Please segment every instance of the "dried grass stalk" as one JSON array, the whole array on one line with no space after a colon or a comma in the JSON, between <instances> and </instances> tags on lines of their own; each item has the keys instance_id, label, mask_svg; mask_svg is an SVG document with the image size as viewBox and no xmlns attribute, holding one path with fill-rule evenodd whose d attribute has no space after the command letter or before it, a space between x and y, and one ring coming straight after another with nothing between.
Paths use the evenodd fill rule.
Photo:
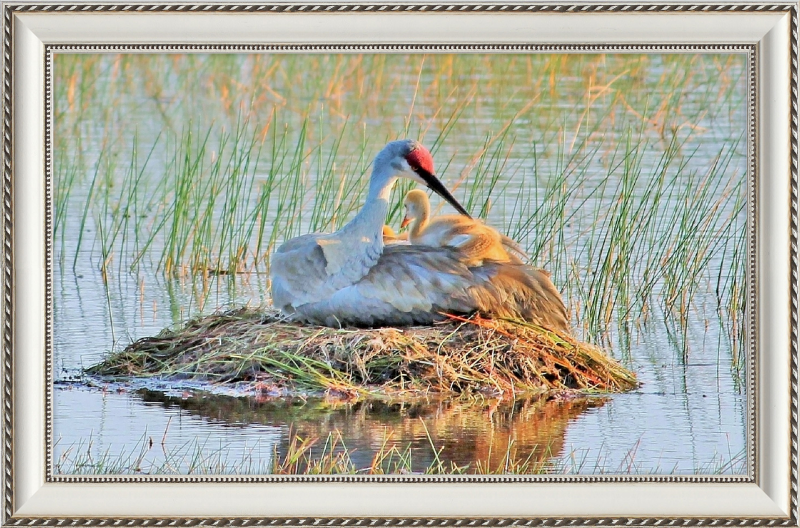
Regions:
<instances>
[{"instance_id":1,"label":"dried grass stalk","mask_svg":"<svg viewBox=\"0 0 800 528\"><path fill-rule=\"evenodd\" d=\"M485 392L496 393L531 393L570 390L613 392L629 390L637 386L636 376L596 347L531 324L515 321L452 317L449 322L431 327L360 329L335 329L287 322L277 312L263 309L244 308L195 319L178 328L164 330L156 336L140 339L88 370L90 374L106 376L153 376L221 382L252 381L279 391L326 391L355 397L364 393L436 392L441 393Z\"/></svg>"}]
</instances>

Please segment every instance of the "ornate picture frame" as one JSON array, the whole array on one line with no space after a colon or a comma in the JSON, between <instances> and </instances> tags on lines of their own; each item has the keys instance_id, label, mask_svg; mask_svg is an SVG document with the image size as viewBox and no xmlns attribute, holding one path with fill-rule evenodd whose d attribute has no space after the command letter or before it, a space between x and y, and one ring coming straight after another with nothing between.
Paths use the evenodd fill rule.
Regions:
<instances>
[{"instance_id":1,"label":"ornate picture frame","mask_svg":"<svg viewBox=\"0 0 800 528\"><path fill-rule=\"evenodd\" d=\"M3 377L3 522L8 525L115 524L449 525L570 524L797 525L798 307L798 234L797 4L728 2L709 4L648 3L464 2L209 3L39 2L31 0L3 2ZM748 302L748 474L743 476L421 476L417 475L290 477L93 477L52 475L52 359L51 210L50 101L53 52L218 52L271 50L309 52L602 52L611 53L733 51L747 54L750 86L748 216L750 220Z\"/></svg>"}]
</instances>

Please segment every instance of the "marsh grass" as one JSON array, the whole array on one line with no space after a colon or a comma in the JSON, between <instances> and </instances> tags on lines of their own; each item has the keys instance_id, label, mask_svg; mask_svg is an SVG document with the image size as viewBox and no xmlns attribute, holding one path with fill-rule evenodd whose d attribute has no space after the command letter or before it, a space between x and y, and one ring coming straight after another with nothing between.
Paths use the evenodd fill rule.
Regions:
<instances>
[{"instance_id":1,"label":"marsh grass","mask_svg":"<svg viewBox=\"0 0 800 528\"><path fill-rule=\"evenodd\" d=\"M650 474L676 474L675 468L664 468L637 459L638 443L632 446L616 466L609 466L606 452L601 449L595 454L581 449L558 453L549 445L536 446L528 452L520 452L512 442L500 447L499 463L489 459L460 464L440 456L443 449L428 435L429 446L424 450L396 442L393 431L386 431L366 464L356 463L356 450L348 448L341 432L335 429L324 437L304 437L289 429L286 451L280 454L275 443L270 458L253 456L258 446L234 455L227 445L209 446L211 441L196 440L175 446L166 441L168 433L150 435L146 430L136 444L128 450L116 451L110 448L97 452L92 438L65 448L54 462L55 473L74 475L215 475L224 474L247 475L333 475L337 474L384 475L426 474L431 475L493 475ZM745 451L727 457L716 455L697 466L695 474L741 474L746 465Z\"/></svg>"},{"instance_id":2,"label":"marsh grass","mask_svg":"<svg viewBox=\"0 0 800 528\"><path fill-rule=\"evenodd\" d=\"M378 447L372 455L369 465L361 467L353 461L352 451L348 449L340 431L332 431L325 439L315 438L304 439L290 431L290 441L286 452L282 457L275 450L271 473L290 475L295 474L318 475L327 474L402 475L407 474L447 475L488 474L546 474L560 471L559 461L547 446L535 448L524 456L518 455L512 442L508 444L500 465L495 464L488 460L477 460L472 463L460 464L441 456L443 448L436 445L430 434L426 435L429 444L425 458L433 458L423 469L414 461L419 454L409 445L402 446L392 439L392 432L385 432ZM321 449L315 452L311 449L322 443ZM423 429L427 432L424 421L420 419Z\"/></svg>"},{"instance_id":3,"label":"marsh grass","mask_svg":"<svg viewBox=\"0 0 800 528\"><path fill-rule=\"evenodd\" d=\"M452 322L431 327L364 329L335 329L287 322L274 311L246 308L195 319L175 329L168 329L154 337L140 339L89 369L88 374L105 376L140 377L152 376L220 382L249 381L266 391L291 394L313 391L354 399L370 394L489 393L493 394L550 393L567 390L591 392L615 392L633 389L638 385L634 374L593 346L528 323L480 318L453 318Z\"/></svg>"},{"instance_id":4,"label":"marsh grass","mask_svg":"<svg viewBox=\"0 0 800 528\"><path fill-rule=\"evenodd\" d=\"M133 446L116 449L110 446L100 450L96 444L97 440L92 435L87 439L65 447L53 464L55 474L94 475L129 475L134 474L163 475L186 474L262 474L270 473L270 462L254 455L254 449L237 457L231 455L227 446L223 444L211 445L209 440L195 439L179 445L172 445L166 442L168 430L161 434L151 435L146 429ZM54 444L54 449L60 449L60 440Z\"/></svg>"},{"instance_id":5,"label":"marsh grass","mask_svg":"<svg viewBox=\"0 0 800 528\"><path fill-rule=\"evenodd\" d=\"M386 141L404 136L420 139L433 150L438 172L469 210L520 242L535 265L549 270L568 303L575 325L592 343L617 343L624 350L636 330L657 321L665 326L682 360L690 354L688 332L697 315L697 295L713 294L720 327L733 353L732 368L741 373L745 301L745 229L744 60L736 55L133 55L57 55L55 65L54 232L59 262L87 259L103 271L104 281L112 275L152 273L196 281L205 289L210 275L265 274L269 269L269 256L283 240L311 231L332 231L344 224L362 204L372 158ZM394 191L387 223L398 222L406 182Z\"/></svg>"},{"instance_id":6,"label":"marsh grass","mask_svg":"<svg viewBox=\"0 0 800 528\"><path fill-rule=\"evenodd\" d=\"M533 474L566 473L571 465L576 470L574 458L543 461L536 450L524 457L518 459L510 444L502 466L496 466L488 461L479 460L472 464L459 465L451 461L443 461L437 454L442 450L431 443L429 453L415 453L410 445L402 446L392 439L391 433L387 433L371 458L369 465L359 466L353 459L353 451L347 448L345 440L339 431L330 432L325 438L304 438L290 431L286 453L279 453L276 445L269 459L257 458L246 452L239 456L232 455L224 445L209 450L208 442L188 442L179 446L168 446L146 432L130 451L116 452L109 448L97 453L93 439L67 447L55 462L55 472L59 474L82 475L127 475L134 474L157 475L210 475L227 474L245 475L264 474L287 475L324 475L347 474L385 475L424 474ZM420 468L415 458L430 458L434 458L426 467ZM543 448L542 453L549 454L548 450Z\"/></svg>"}]
</instances>

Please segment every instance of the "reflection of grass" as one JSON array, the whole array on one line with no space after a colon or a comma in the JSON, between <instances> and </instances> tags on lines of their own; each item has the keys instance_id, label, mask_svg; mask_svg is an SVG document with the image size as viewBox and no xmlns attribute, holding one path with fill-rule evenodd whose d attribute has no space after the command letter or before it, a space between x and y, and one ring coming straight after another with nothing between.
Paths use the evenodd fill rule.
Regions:
<instances>
[{"instance_id":1,"label":"reflection of grass","mask_svg":"<svg viewBox=\"0 0 800 528\"><path fill-rule=\"evenodd\" d=\"M440 173L470 210L520 241L537 265L550 270L583 330L596 340L610 332L626 337L632 329L663 313L667 327L685 355L686 335L699 292L713 294L719 307L720 322L736 351L743 326L745 251L744 229L743 58L735 55L490 55L207 55L60 55L56 58L54 157L55 233L60 260L92 259L107 277L116 258L118 273L158 269L170 275L197 277L204 285L209 275L267 271L271 252L286 238L314 230L333 230L345 223L362 202L371 159L386 141L405 134L420 139L432 149ZM398 221L404 186L394 194L389 223ZM91 226L100 238L94 244L82 238Z\"/></svg>"},{"instance_id":2,"label":"reflection of grass","mask_svg":"<svg viewBox=\"0 0 800 528\"><path fill-rule=\"evenodd\" d=\"M385 433L368 466L360 467L355 463L342 435L339 431L333 431L325 439L320 453L312 455L311 448L320 442L319 438L305 439L293 434L286 453L281 457L276 451L270 473L287 475L296 474L363 474L372 475L420 473L432 475L443 474L545 474L553 472L558 466L549 458L550 452L548 448L536 449L523 458L518 458L512 442L508 444L506 452L499 457L504 463L496 467L490 461L477 460L472 463L460 465L451 460L443 460L440 456L442 448L436 446L432 438L428 434L429 450L433 460L425 468L415 470L414 453L410 444L404 447L391 440L392 433Z\"/></svg>"},{"instance_id":3,"label":"reflection of grass","mask_svg":"<svg viewBox=\"0 0 800 528\"><path fill-rule=\"evenodd\" d=\"M150 436L146 430L141 438L131 448L123 448L116 452L110 447L100 451L95 447L95 440L91 437L87 440L65 447L54 463L54 474L105 475L162 474L261 474L270 472L270 461L260 459L255 453L257 446L235 458L230 455L228 445L212 446L209 439L188 441L178 446L171 446L166 443L167 430L163 435ZM60 440L54 444L54 449L59 449Z\"/></svg>"},{"instance_id":4,"label":"reflection of grass","mask_svg":"<svg viewBox=\"0 0 800 528\"><path fill-rule=\"evenodd\" d=\"M279 453L275 446L269 459L261 459L255 454L256 446L234 456L225 444L213 449L207 441L194 440L177 447L168 447L163 438L159 441L145 433L131 450L113 453L111 449L96 453L92 439L67 447L54 462L54 475L212 475L227 474L248 475L269 474L292 475L298 474L311 475L359 474L363 475L424 474L544 475L599 474L615 475L674 474L676 469L650 465L636 459L637 444L631 447L616 467L609 467L606 453L602 449L590 455L589 450L575 450L559 455L552 452L549 446L537 446L528 453L519 453L511 441L504 450L495 454L500 463L488 460L476 460L471 463L461 464L440 458L441 449L431 439L427 453L420 453L409 445L404 446L392 440L392 432L387 432L371 454L369 464L360 465L353 461L355 450L348 449L341 433L335 430L323 438L304 438L289 431L290 440L284 453ZM712 459L697 466L693 474L745 474L746 458L743 451L729 458L714 454ZM421 467L416 462L417 457L425 459L432 458L431 462Z\"/></svg>"},{"instance_id":5,"label":"reflection of grass","mask_svg":"<svg viewBox=\"0 0 800 528\"><path fill-rule=\"evenodd\" d=\"M507 394L549 392L571 389L614 392L629 390L637 386L635 375L597 348L528 323L471 318L431 327L346 330L287 323L278 314L265 310L242 309L196 319L179 328L141 339L89 369L88 373L106 376L145 376L174 377L225 382L247 380L282 391L329 391L355 398L368 393L416 393L481 392Z\"/></svg>"},{"instance_id":6,"label":"reflection of grass","mask_svg":"<svg viewBox=\"0 0 800 528\"><path fill-rule=\"evenodd\" d=\"M608 465L605 453L601 451L591 460L587 450L575 450L562 455L552 453L549 446L538 446L529 453L522 455L515 449L512 441L507 445L504 452L499 453L500 465L486 460L476 460L472 463L459 465L452 461L439 459L440 450L431 439L430 448L434 459L424 470L415 472L427 474L513 474L517 475L574 474L618 474L622 475L639 474L665 474L676 473L674 469L655 467L636 459L638 443L629 449L616 468ZM316 456L309 454L310 449L320 439L304 439L294 436L286 454L281 457L275 454L276 464L272 465L270 472L280 474L403 474L413 473L411 447L402 448L386 439L380 445L368 467L359 467L354 463L340 433L336 431L327 436L321 453ZM746 466L745 450L729 459L716 455L709 461L699 465L693 474L743 474Z\"/></svg>"},{"instance_id":7,"label":"reflection of grass","mask_svg":"<svg viewBox=\"0 0 800 528\"><path fill-rule=\"evenodd\" d=\"M577 418L591 409L599 410L610 401L607 397L543 398L494 398L478 395L442 399L436 398L366 399L355 402L334 398L278 397L257 393L252 397L237 397L190 391L171 396L151 389L136 392L147 405L155 405L183 418L182 431L176 432L175 423L145 434L122 450L114 446L101 448L93 438L67 447L60 441L55 446L54 471L59 474L164 474L349 473L372 474L422 473L531 474L626 474L675 473L687 463L671 466L662 460L642 459L639 440L630 446L616 445L613 449L593 441L581 444L593 447L569 447L564 436ZM738 453L727 451L696 462L691 468L698 474L742 474L746 467L745 450ZM237 436L237 444L202 436L186 440L187 429L197 420L215 425L219 432L248 425Z\"/></svg>"}]
</instances>

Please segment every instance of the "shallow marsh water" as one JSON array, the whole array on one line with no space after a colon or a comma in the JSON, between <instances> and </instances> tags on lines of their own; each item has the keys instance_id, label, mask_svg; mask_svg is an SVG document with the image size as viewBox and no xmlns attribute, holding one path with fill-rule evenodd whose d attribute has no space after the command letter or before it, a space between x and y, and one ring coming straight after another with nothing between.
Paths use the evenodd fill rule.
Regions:
<instances>
[{"instance_id":1,"label":"shallow marsh water","mask_svg":"<svg viewBox=\"0 0 800 528\"><path fill-rule=\"evenodd\" d=\"M132 462L107 465L112 472L264 472L285 452L294 435L322 438L338 431L357 467L365 467L388 434L398 446L411 446L414 471L425 470L438 455L458 467L482 461L497 471L509 446L520 456L543 456L544 470L571 473L744 473L746 397L740 339L743 281L745 146L744 59L740 56L493 56L382 56L83 56L61 55L55 61L54 234L54 424L56 472L98 471L97 466L75 467L77 453ZM538 265L550 270L568 302L578 336L603 344L640 377L642 388L627 394L545 402L499 400L406 402L238 399L217 386L215 396L202 394L203 385L157 381L89 388L76 382L82 368L98 362L108 351L193 316L227 306L269 303L266 255L284 238L316 229L329 230L345 221L359 206L370 160L386 140L401 136L418 137L433 149L438 171L462 203L520 241ZM242 271L231 275L198 273L197 268ZM665 190L656 201L653 183L663 176Z\"/></svg>"}]
</instances>

